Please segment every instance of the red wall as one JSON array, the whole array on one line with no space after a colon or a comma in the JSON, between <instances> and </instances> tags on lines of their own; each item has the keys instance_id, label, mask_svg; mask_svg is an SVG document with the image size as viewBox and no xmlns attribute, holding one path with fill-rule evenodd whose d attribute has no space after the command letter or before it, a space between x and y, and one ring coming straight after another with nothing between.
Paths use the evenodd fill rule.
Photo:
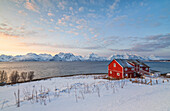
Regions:
<instances>
[{"instance_id":1,"label":"red wall","mask_svg":"<svg viewBox=\"0 0 170 111\"><path fill-rule=\"evenodd\" d=\"M122 75L123 71L123 67L120 65L114 60L109 64L108 69L108 76L111 77L118 79L122 79L124 77ZM114 67L114 62L116 65L116 67ZM117 74L118 72L120 75L119 77Z\"/></svg>"},{"instance_id":2,"label":"red wall","mask_svg":"<svg viewBox=\"0 0 170 111\"><path fill-rule=\"evenodd\" d=\"M136 77L136 73L135 75L134 72L139 72L140 70L140 68L142 68L142 70L149 72L149 68L146 70L146 67L141 67L139 65L135 65L130 63L133 67L134 65L133 69L134 69L133 71L132 68L127 67L127 69L129 70L125 71L125 67L124 69L116 60L114 60L109 64L108 69L108 76L111 77L118 79L120 79L128 77L128 78L133 77L131 78ZM114 62L116 65L116 67L114 67ZM117 74L118 72L120 75L119 77Z\"/></svg>"},{"instance_id":3,"label":"red wall","mask_svg":"<svg viewBox=\"0 0 170 111\"><path fill-rule=\"evenodd\" d=\"M128 77L128 78L133 77L131 78L135 77L134 75L135 67L134 69L133 67L134 70L131 69L133 68L129 68L128 67L126 72L125 70L126 68L124 68L124 76L125 78Z\"/></svg>"}]
</instances>

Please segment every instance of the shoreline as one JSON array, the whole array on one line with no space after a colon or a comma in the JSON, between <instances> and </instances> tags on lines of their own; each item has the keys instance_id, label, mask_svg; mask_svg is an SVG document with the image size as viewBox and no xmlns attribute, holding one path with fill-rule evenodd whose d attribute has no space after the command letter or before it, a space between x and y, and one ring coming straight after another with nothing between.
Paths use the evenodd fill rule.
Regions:
<instances>
[{"instance_id":1,"label":"shoreline","mask_svg":"<svg viewBox=\"0 0 170 111\"><path fill-rule=\"evenodd\" d=\"M30 80L32 81L28 80L24 81L20 81L16 83L9 83L1 84L0 86L11 85L13 85L19 83L25 83L37 81L45 80L54 78L63 77L70 77L74 76L87 75L104 75L109 73L87 73L85 74L72 74L68 75L56 76L46 77Z\"/></svg>"}]
</instances>

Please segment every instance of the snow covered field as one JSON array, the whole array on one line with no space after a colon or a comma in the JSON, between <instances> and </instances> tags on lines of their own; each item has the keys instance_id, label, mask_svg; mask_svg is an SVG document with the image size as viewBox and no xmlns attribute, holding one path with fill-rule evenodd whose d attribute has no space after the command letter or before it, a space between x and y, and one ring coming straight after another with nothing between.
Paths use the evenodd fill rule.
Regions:
<instances>
[{"instance_id":1,"label":"snow covered field","mask_svg":"<svg viewBox=\"0 0 170 111\"><path fill-rule=\"evenodd\" d=\"M143 84L133 83L128 79L122 80L113 80L111 81L103 79L95 79L97 75L91 75L85 76L86 75L82 76L64 77L56 78L52 78L52 79L33 82L20 84L17 84L13 86L6 86L0 87L0 110L5 111L39 111L37 110L46 111L170 111L170 82L164 81L166 82L162 83L162 78L158 79L159 84L154 83L152 86ZM14 94L16 92L16 99L18 94L18 88L20 93L19 95L20 97L20 107L17 107L16 100Z\"/></svg>"}]
</instances>

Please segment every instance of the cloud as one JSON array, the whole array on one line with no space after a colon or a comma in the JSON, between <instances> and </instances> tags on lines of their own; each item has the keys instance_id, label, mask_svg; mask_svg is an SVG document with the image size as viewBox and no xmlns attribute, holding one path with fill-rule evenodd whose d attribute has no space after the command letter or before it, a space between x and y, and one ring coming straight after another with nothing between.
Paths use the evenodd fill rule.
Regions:
<instances>
[{"instance_id":1,"label":"cloud","mask_svg":"<svg viewBox=\"0 0 170 111\"><path fill-rule=\"evenodd\" d=\"M141 42L134 44L133 45L131 48L125 49L111 49L109 50L116 51L126 51L141 52L148 52L155 51L160 49L169 48L170 46L170 33L166 34L163 35L161 33L160 35L148 36L141 39L143 40L139 40L144 42Z\"/></svg>"},{"instance_id":2,"label":"cloud","mask_svg":"<svg viewBox=\"0 0 170 111\"><path fill-rule=\"evenodd\" d=\"M0 26L4 26L2 27L9 26L7 24L3 23L1 23Z\"/></svg>"},{"instance_id":3,"label":"cloud","mask_svg":"<svg viewBox=\"0 0 170 111\"><path fill-rule=\"evenodd\" d=\"M73 8L71 7L68 8L70 9L68 10L73 11Z\"/></svg>"},{"instance_id":4,"label":"cloud","mask_svg":"<svg viewBox=\"0 0 170 111\"><path fill-rule=\"evenodd\" d=\"M81 7L79 8L79 12L81 12L85 10L83 9L85 8Z\"/></svg>"},{"instance_id":5,"label":"cloud","mask_svg":"<svg viewBox=\"0 0 170 111\"><path fill-rule=\"evenodd\" d=\"M62 9L63 10L64 10L66 5L67 5L67 2L63 0L59 2L58 3L58 7Z\"/></svg>"},{"instance_id":6,"label":"cloud","mask_svg":"<svg viewBox=\"0 0 170 111\"><path fill-rule=\"evenodd\" d=\"M78 29L81 30L85 27L83 25L79 25L75 27Z\"/></svg>"},{"instance_id":7,"label":"cloud","mask_svg":"<svg viewBox=\"0 0 170 111\"><path fill-rule=\"evenodd\" d=\"M117 4L118 4L120 0L115 0L111 6L110 7L109 6L110 10L114 10L115 9Z\"/></svg>"},{"instance_id":8,"label":"cloud","mask_svg":"<svg viewBox=\"0 0 170 111\"><path fill-rule=\"evenodd\" d=\"M55 20L51 19L49 20L52 22Z\"/></svg>"},{"instance_id":9,"label":"cloud","mask_svg":"<svg viewBox=\"0 0 170 111\"><path fill-rule=\"evenodd\" d=\"M49 12L47 15L50 16L54 16L54 14Z\"/></svg>"},{"instance_id":10,"label":"cloud","mask_svg":"<svg viewBox=\"0 0 170 111\"><path fill-rule=\"evenodd\" d=\"M80 19L76 21L76 24L86 24L88 22L84 19Z\"/></svg>"},{"instance_id":11,"label":"cloud","mask_svg":"<svg viewBox=\"0 0 170 111\"><path fill-rule=\"evenodd\" d=\"M100 46L95 45L91 46L86 46L82 47L73 45L66 44L62 44L61 46L61 44L57 44L45 43L20 43L19 46L27 46L31 47L29 46L36 47L34 46L47 47L53 48L57 49L55 48L68 49L80 49L91 50L102 49L102 47Z\"/></svg>"},{"instance_id":12,"label":"cloud","mask_svg":"<svg viewBox=\"0 0 170 111\"><path fill-rule=\"evenodd\" d=\"M55 29L59 30L61 28L59 27L55 27Z\"/></svg>"},{"instance_id":13,"label":"cloud","mask_svg":"<svg viewBox=\"0 0 170 111\"><path fill-rule=\"evenodd\" d=\"M18 13L24 16L27 16L27 13L22 10L19 10Z\"/></svg>"},{"instance_id":14,"label":"cloud","mask_svg":"<svg viewBox=\"0 0 170 111\"><path fill-rule=\"evenodd\" d=\"M63 15L63 16L62 20L67 21L71 20L70 19L70 16L66 15Z\"/></svg>"},{"instance_id":15,"label":"cloud","mask_svg":"<svg viewBox=\"0 0 170 111\"><path fill-rule=\"evenodd\" d=\"M38 10L38 6L36 4L34 0L27 0L25 4L25 8L32 11L36 12L40 12Z\"/></svg>"},{"instance_id":16,"label":"cloud","mask_svg":"<svg viewBox=\"0 0 170 111\"><path fill-rule=\"evenodd\" d=\"M116 7L118 4L120 0L115 0L112 5L109 6L107 11L107 15L108 17L112 17L114 15L113 12L115 11Z\"/></svg>"},{"instance_id":17,"label":"cloud","mask_svg":"<svg viewBox=\"0 0 170 111\"><path fill-rule=\"evenodd\" d=\"M162 24L158 22L157 22L152 24L150 24L154 27L158 27Z\"/></svg>"},{"instance_id":18,"label":"cloud","mask_svg":"<svg viewBox=\"0 0 170 111\"><path fill-rule=\"evenodd\" d=\"M12 31L13 29L14 28L8 27L0 27L0 31Z\"/></svg>"},{"instance_id":19,"label":"cloud","mask_svg":"<svg viewBox=\"0 0 170 111\"><path fill-rule=\"evenodd\" d=\"M123 15L119 16L117 16L112 20L116 21L119 21L123 19L127 18L127 15Z\"/></svg>"},{"instance_id":20,"label":"cloud","mask_svg":"<svg viewBox=\"0 0 170 111\"><path fill-rule=\"evenodd\" d=\"M47 31L52 32L56 32L54 30L50 29Z\"/></svg>"},{"instance_id":21,"label":"cloud","mask_svg":"<svg viewBox=\"0 0 170 111\"><path fill-rule=\"evenodd\" d=\"M79 33L71 30L70 31L66 31L66 33L71 34L73 34L77 36L78 34L79 36Z\"/></svg>"},{"instance_id":22,"label":"cloud","mask_svg":"<svg viewBox=\"0 0 170 111\"><path fill-rule=\"evenodd\" d=\"M57 24L61 25L66 26L66 22L65 22L60 19L59 18Z\"/></svg>"},{"instance_id":23,"label":"cloud","mask_svg":"<svg viewBox=\"0 0 170 111\"><path fill-rule=\"evenodd\" d=\"M1 37L5 38L3 37L7 38L5 37L15 38L19 38L21 36L17 34L12 34L5 32L0 32L0 37Z\"/></svg>"}]
</instances>

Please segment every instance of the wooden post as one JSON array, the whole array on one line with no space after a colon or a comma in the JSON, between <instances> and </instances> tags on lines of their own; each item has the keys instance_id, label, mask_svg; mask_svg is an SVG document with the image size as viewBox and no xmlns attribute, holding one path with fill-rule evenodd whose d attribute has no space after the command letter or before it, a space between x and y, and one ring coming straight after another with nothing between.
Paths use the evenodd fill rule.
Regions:
<instances>
[{"instance_id":1,"label":"wooden post","mask_svg":"<svg viewBox=\"0 0 170 111\"><path fill-rule=\"evenodd\" d=\"M152 79L150 79L150 82L152 86Z\"/></svg>"},{"instance_id":2,"label":"wooden post","mask_svg":"<svg viewBox=\"0 0 170 111\"><path fill-rule=\"evenodd\" d=\"M17 107L20 107L20 95L19 97L20 93L20 90L18 88L18 99L17 104L18 102Z\"/></svg>"},{"instance_id":3,"label":"wooden post","mask_svg":"<svg viewBox=\"0 0 170 111\"><path fill-rule=\"evenodd\" d=\"M158 80L156 78L156 84L158 84Z\"/></svg>"},{"instance_id":4,"label":"wooden post","mask_svg":"<svg viewBox=\"0 0 170 111\"><path fill-rule=\"evenodd\" d=\"M130 81L132 81L131 77L131 73L130 76Z\"/></svg>"}]
</instances>

